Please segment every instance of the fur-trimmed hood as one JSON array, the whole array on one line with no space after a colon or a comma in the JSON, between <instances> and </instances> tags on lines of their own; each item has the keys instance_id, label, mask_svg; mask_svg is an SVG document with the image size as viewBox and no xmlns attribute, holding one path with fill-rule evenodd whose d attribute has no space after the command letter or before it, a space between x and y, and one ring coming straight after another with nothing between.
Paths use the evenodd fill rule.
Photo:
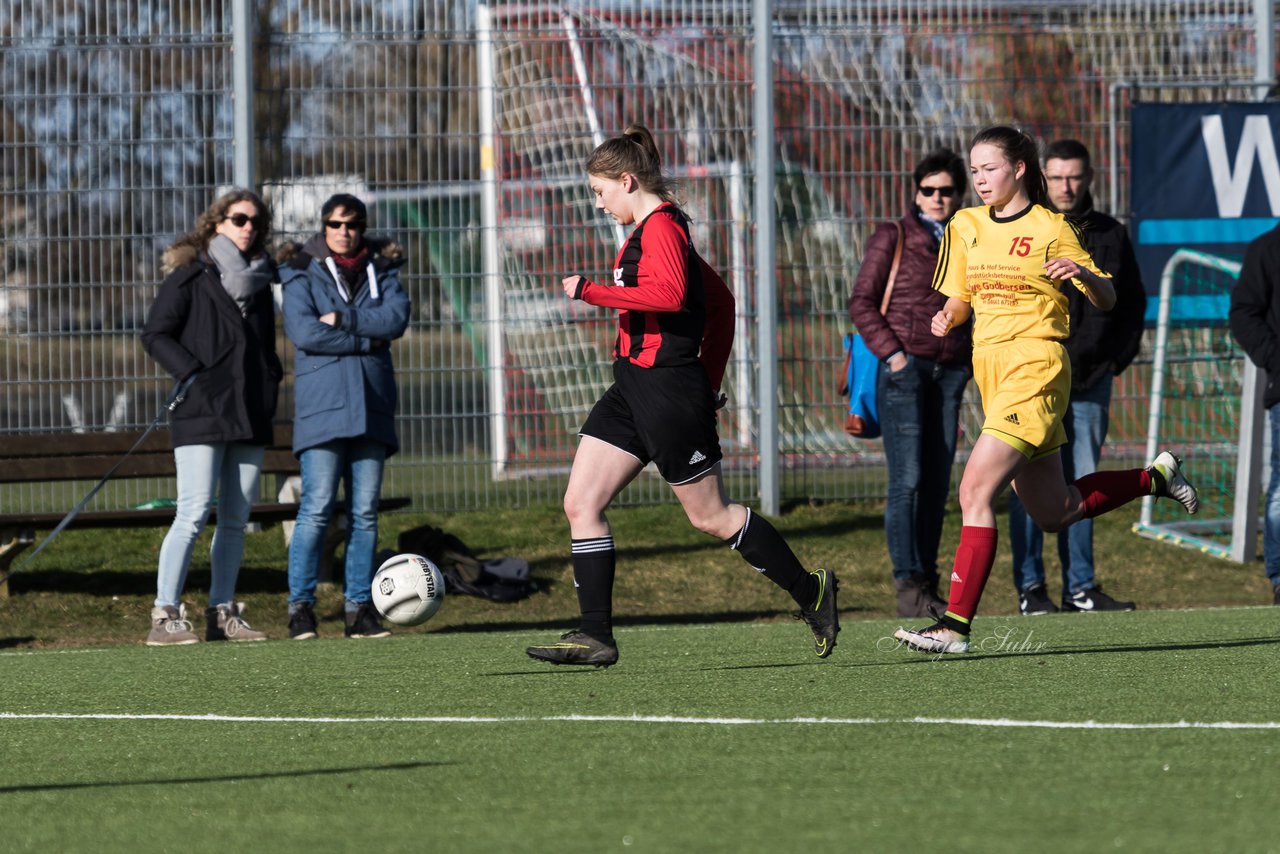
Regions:
<instances>
[{"instance_id":1,"label":"fur-trimmed hood","mask_svg":"<svg viewBox=\"0 0 1280 854\"><path fill-rule=\"evenodd\" d=\"M161 272L163 276L167 276L176 270L200 260L202 253L195 245L188 243L178 243L171 246L162 253L161 260Z\"/></svg>"}]
</instances>

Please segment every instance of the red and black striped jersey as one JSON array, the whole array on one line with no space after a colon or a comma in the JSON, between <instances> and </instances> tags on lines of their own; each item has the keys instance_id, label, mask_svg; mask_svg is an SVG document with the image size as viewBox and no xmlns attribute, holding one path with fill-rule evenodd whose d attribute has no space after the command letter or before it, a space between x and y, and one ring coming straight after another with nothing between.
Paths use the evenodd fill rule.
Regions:
<instances>
[{"instance_id":1,"label":"red and black striped jersey","mask_svg":"<svg viewBox=\"0 0 1280 854\"><path fill-rule=\"evenodd\" d=\"M720 387L733 338L734 298L720 276L698 255L692 243L687 216L674 205L665 201L636 226L616 257L611 286L585 281L579 295L588 304L621 309L613 355L645 368L684 365L701 360L715 389Z\"/></svg>"}]
</instances>

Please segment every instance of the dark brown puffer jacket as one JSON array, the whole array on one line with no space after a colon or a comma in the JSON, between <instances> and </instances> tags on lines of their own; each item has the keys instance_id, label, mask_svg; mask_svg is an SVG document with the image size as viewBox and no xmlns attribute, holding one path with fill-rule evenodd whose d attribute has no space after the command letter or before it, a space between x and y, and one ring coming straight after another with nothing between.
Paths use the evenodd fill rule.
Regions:
<instances>
[{"instance_id":1,"label":"dark brown puffer jacket","mask_svg":"<svg viewBox=\"0 0 1280 854\"><path fill-rule=\"evenodd\" d=\"M897 351L947 364L968 364L971 360L971 324L966 324L953 330L943 338L935 337L930 330L932 317L945 305L946 297L931 288L940 243L912 212L900 219L905 242L896 281L886 316L881 317L880 308L898 239L898 230L893 222L881 224L868 240L866 252L848 303L849 315L870 350L883 361Z\"/></svg>"}]
</instances>

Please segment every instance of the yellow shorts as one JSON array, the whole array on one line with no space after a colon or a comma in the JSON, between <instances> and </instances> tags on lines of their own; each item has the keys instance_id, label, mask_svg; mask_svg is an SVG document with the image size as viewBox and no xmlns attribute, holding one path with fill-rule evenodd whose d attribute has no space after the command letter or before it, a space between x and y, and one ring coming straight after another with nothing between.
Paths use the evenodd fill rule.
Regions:
<instances>
[{"instance_id":1,"label":"yellow shorts","mask_svg":"<svg viewBox=\"0 0 1280 854\"><path fill-rule=\"evenodd\" d=\"M983 432L1009 444L1029 459L1036 459L1055 452L1067 442L1063 419L1069 400L1072 370L1064 347L1060 342L1040 339L1019 339L1013 341L976 348L973 355L974 378L980 392L984 411Z\"/></svg>"}]
</instances>

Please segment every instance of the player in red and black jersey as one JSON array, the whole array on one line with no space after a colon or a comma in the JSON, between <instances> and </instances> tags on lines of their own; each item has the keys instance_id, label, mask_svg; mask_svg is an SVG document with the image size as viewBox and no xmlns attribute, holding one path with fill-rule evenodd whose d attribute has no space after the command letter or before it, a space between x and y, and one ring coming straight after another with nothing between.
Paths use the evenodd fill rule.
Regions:
<instances>
[{"instance_id":1,"label":"player in red and black jersey","mask_svg":"<svg viewBox=\"0 0 1280 854\"><path fill-rule=\"evenodd\" d=\"M599 145L586 162L595 204L620 224L636 226L617 256L610 283L597 283L575 274L561 280L566 296L594 305L619 309L619 328L614 347L614 383L594 406L582 428L564 500L571 531L574 574L581 614L580 626L552 644L527 648L529 656L557 664L613 665L619 658L612 632L612 590L617 556L605 512L614 497L652 461L672 488L694 527L723 540L760 572L791 594L814 635L816 653L824 658L833 650L839 629L835 575L828 570L806 571L776 529L764 518L726 498L715 414L726 398L719 392L733 337L734 298L720 277L695 251L686 215L675 204L650 131L633 125L622 134Z\"/></svg>"}]
</instances>

